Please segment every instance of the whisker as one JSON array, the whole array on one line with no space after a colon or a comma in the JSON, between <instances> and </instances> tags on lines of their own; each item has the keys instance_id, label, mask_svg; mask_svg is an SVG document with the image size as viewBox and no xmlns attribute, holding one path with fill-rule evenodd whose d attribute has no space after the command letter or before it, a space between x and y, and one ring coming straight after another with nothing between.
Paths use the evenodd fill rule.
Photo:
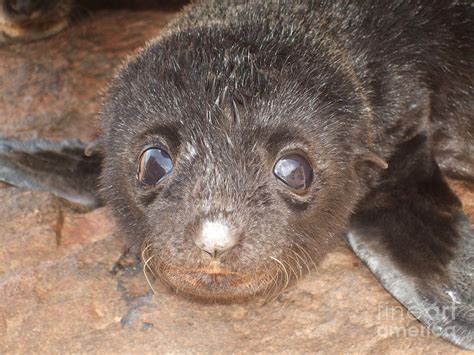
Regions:
<instances>
[{"instance_id":1,"label":"whisker","mask_svg":"<svg viewBox=\"0 0 474 355\"><path fill-rule=\"evenodd\" d=\"M283 288L284 289L288 286L290 278L287 270L285 266L281 261L276 258L271 256L270 258L272 259L279 264L284 272L285 276L285 284Z\"/></svg>"},{"instance_id":2,"label":"whisker","mask_svg":"<svg viewBox=\"0 0 474 355\"><path fill-rule=\"evenodd\" d=\"M143 248L141 253L142 261L143 261L147 258L146 255L147 252L151 247L152 246L151 243L145 243L147 244L145 248Z\"/></svg>"},{"instance_id":3,"label":"whisker","mask_svg":"<svg viewBox=\"0 0 474 355\"><path fill-rule=\"evenodd\" d=\"M302 251L302 252L308 259L312 264L312 265L316 270L317 266L314 260L308 252L307 250L297 243L293 244L300 250Z\"/></svg>"},{"instance_id":4,"label":"whisker","mask_svg":"<svg viewBox=\"0 0 474 355\"><path fill-rule=\"evenodd\" d=\"M312 270L310 266L308 261L309 257L307 253L303 253L303 255L301 255L298 251L294 250L293 251L294 255L301 260L303 264L304 264L307 270L307 274L310 275ZM294 245L301 251L302 247L295 243ZM311 260L314 266L314 261Z\"/></svg>"},{"instance_id":5,"label":"whisker","mask_svg":"<svg viewBox=\"0 0 474 355\"><path fill-rule=\"evenodd\" d=\"M292 263L287 260L285 260L289 257L289 253L285 253L284 258L280 259L286 266L289 270L289 280L288 284L291 282L292 278L291 276L294 275L295 280L299 280L298 275L294 269L292 265ZM287 286L286 284L285 288Z\"/></svg>"},{"instance_id":6,"label":"whisker","mask_svg":"<svg viewBox=\"0 0 474 355\"><path fill-rule=\"evenodd\" d=\"M295 258L290 254L295 254L294 250L287 248L288 253L287 251L286 257L291 259L294 262L295 266L298 270L298 275L291 266L291 263L288 263L288 265L293 272L297 281L301 280L303 276L302 269L300 262Z\"/></svg>"},{"instance_id":7,"label":"whisker","mask_svg":"<svg viewBox=\"0 0 474 355\"><path fill-rule=\"evenodd\" d=\"M282 289L282 282L280 282L281 278L283 277L281 264L277 263L278 269L277 267L277 272L273 278L272 279L273 282L267 287L265 299L264 304L268 304L273 302L278 296L280 293Z\"/></svg>"},{"instance_id":8,"label":"whisker","mask_svg":"<svg viewBox=\"0 0 474 355\"><path fill-rule=\"evenodd\" d=\"M150 288L154 294L156 293L148 277L147 270L147 269L156 277L151 269L148 264L150 260L154 259L154 255L152 255L144 262L143 269L143 273L148 284Z\"/></svg>"}]
</instances>

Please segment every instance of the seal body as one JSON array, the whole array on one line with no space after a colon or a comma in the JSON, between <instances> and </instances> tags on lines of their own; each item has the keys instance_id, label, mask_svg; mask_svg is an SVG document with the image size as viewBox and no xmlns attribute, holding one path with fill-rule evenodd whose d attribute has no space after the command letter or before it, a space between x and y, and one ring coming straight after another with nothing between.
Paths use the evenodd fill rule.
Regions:
<instances>
[{"instance_id":1,"label":"seal body","mask_svg":"<svg viewBox=\"0 0 474 355\"><path fill-rule=\"evenodd\" d=\"M469 179L474 179L473 60L473 6L461 2L416 0L360 2L344 1L225 1L204 1L190 5L166 31L125 63L109 87L102 114L105 154L102 176L102 189L132 247L141 248L146 266L161 280L184 295L212 301L235 301L258 295L272 296L307 272L335 240L350 231L349 243L382 281L389 271L375 268L384 262L409 280L421 280L408 292L383 284L411 310L407 300L433 299L444 305L443 284L458 289L462 303L458 316L462 329L450 340L468 347L472 345L472 321L467 315L472 308L472 228L463 220L462 207L447 186L439 171ZM437 322L420 315L428 325ZM429 308L421 300L415 306ZM384 223L395 215L400 219ZM294 181L304 181L295 189ZM421 297L416 290L428 292Z\"/></svg>"},{"instance_id":2,"label":"seal body","mask_svg":"<svg viewBox=\"0 0 474 355\"><path fill-rule=\"evenodd\" d=\"M145 244L170 283L181 290L213 297L221 291L234 295L230 284L215 282L212 275L238 272L249 278L259 269L265 274L289 250L303 249L301 267L315 257L346 229L349 216L365 193L377 182L379 174L367 158L372 154L386 161L395 154L398 144L424 134L442 166L462 164L468 166L461 172L472 175L472 44L471 8L442 1L377 2L370 4L353 4L349 2L210 1L189 6L161 37L151 43L125 65L112 84L104 107L103 124L107 152L102 180L106 199L114 206L117 216L134 244ZM312 162L316 179L305 196L294 195L278 185L271 173L271 165L285 150L303 150ZM165 139L177 163L171 179L155 187L143 189L136 183L137 159L143 147ZM216 220L228 226L239 240L237 247L220 260L216 272L208 268L209 260L192 244L193 234L198 233L204 222ZM244 284L250 294L260 290L258 286ZM202 281L202 290L195 286Z\"/></svg>"}]
</instances>

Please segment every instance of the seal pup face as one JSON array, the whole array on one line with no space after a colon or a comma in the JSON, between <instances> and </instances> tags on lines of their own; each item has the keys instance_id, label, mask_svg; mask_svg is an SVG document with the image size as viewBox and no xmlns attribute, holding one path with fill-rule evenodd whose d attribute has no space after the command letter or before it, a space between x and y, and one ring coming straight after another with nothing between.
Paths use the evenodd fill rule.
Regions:
<instances>
[{"instance_id":1,"label":"seal pup face","mask_svg":"<svg viewBox=\"0 0 474 355\"><path fill-rule=\"evenodd\" d=\"M68 17L72 7L72 0L0 0L0 43L6 41L12 40L19 41L27 41L34 40L50 36L60 31L66 27L68 23Z\"/></svg>"},{"instance_id":2,"label":"seal pup face","mask_svg":"<svg viewBox=\"0 0 474 355\"><path fill-rule=\"evenodd\" d=\"M232 301L246 299L255 295L273 295L309 271L335 238L340 235L359 192L354 164L353 115L347 107L357 110L359 104L350 83L335 69L327 68L309 77L297 58L290 55L280 56L250 48L232 48L225 38L186 37L182 34L152 44L125 65L110 87L103 109L102 120L104 133L105 157L102 179L103 195L113 209L131 244L142 248L144 263L163 281L182 294L210 301ZM334 97L342 95L348 106L343 108ZM285 53L298 53L282 47Z\"/></svg>"}]
</instances>

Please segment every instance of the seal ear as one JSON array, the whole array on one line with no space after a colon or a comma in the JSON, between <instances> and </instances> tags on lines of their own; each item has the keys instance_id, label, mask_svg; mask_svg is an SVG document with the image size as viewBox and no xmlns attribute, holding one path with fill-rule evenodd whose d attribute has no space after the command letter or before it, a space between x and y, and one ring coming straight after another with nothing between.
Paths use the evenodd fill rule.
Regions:
<instances>
[{"instance_id":1,"label":"seal ear","mask_svg":"<svg viewBox=\"0 0 474 355\"><path fill-rule=\"evenodd\" d=\"M398 153L390 161L381 183L362 202L351 220L347 241L357 255L375 275L384 287L416 317L436 334L464 348L474 349L474 231L462 210L462 205L444 180L423 136L419 136L399 147Z\"/></svg>"},{"instance_id":2,"label":"seal ear","mask_svg":"<svg viewBox=\"0 0 474 355\"><path fill-rule=\"evenodd\" d=\"M388 168L388 163L380 156L376 154L369 150L368 150L362 153L360 153L359 158L359 162L368 162L373 164L378 167L378 168L383 170Z\"/></svg>"},{"instance_id":3,"label":"seal ear","mask_svg":"<svg viewBox=\"0 0 474 355\"><path fill-rule=\"evenodd\" d=\"M39 140L22 141L11 139L0 139L0 180L15 186L52 192L58 196L79 204L92 208L100 205L97 190L102 158L98 153L98 149L89 149L89 157L85 155L86 144L76 139L57 141Z\"/></svg>"}]
</instances>

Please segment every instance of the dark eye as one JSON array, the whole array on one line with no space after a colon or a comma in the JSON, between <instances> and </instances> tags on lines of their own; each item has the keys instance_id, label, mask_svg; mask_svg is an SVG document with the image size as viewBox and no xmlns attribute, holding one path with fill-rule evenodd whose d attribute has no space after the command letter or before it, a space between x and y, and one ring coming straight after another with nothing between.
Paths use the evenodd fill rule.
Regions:
<instances>
[{"instance_id":1,"label":"dark eye","mask_svg":"<svg viewBox=\"0 0 474 355\"><path fill-rule=\"evenodd\" d=\"M147 185L155 185L165 178L169 174L170 174L173 168L173 163L168 153L164 150L157 147L153 147L146 150L141 154L139 164L138 172L137 177L140 182Z\"/></svg>"},{"instance_id":2,"label":"dark eye","mask_svg":"<svg viewBox=\"0 0 474 355\"><path fill-rule=\"evenodd\" d=\"M278 160L274 167L273 171L274 175L288 186L293 189L300 190L306 189L311 182L312 178L312 170L310 165L308 161L301 155L295 153L284 156Z\"/></svg>"}]
</instances>

